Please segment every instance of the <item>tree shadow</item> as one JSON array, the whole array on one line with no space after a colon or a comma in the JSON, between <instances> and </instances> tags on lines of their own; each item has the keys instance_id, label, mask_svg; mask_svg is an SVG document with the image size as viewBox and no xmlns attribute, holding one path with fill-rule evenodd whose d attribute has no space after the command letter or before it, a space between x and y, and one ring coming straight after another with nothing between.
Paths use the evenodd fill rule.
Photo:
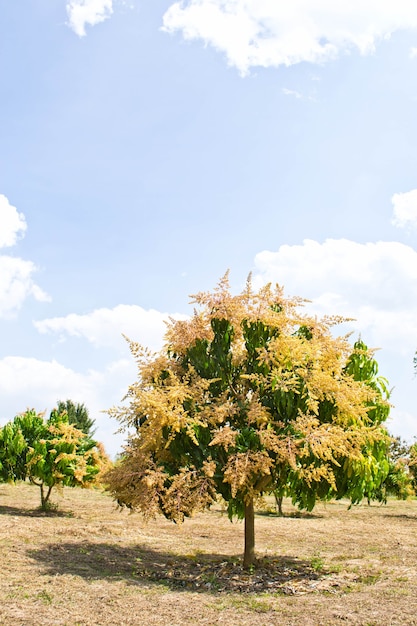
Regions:
<instances>
[{"instance_id":1,"label":"tree shadow","mask_svg":"<svg viewBox=\"0 0 417 626\"><path fill-rule=\"evenodd\" d=\"M90 580L104 579L123 580L129 583L145 586L160 585L170 589L217 593L222 592L259 593L265 591L272 593L294 594L302 588L303 594L309 589L313 591L316 583L328 574L323 570L317 571L311 563L290 557L261 558L252 573L243 570L240 557L232 557L219 554L175 555L165 552L159 552L143 546L124 547L114 544L83 541L77 542L55 543L41 549L29 549L27 553L29 557L42 564L45 574L52 576L57 575L75 575Z\"/></svg>"},{"instance_id":2,"label":"tree shadow","mask_svg":"<svg viewBox=\"0 0 417 626\"><path fill-rule=\"evenodd\" d=\"M73 513L71 511L67 511L56 509L42 510L40 507L35 509L24 509L16 507L0 505L0 515L7 515L21 517L73 517Z\"/></svg>"},{"instance_id":3,"label":"tree shadow","mask_svg":"<svg viewBox=\"0 0 417 626\"><path fill-rule=\"evenodd\" d=\"M393 519L403 520L407 520L417 522L417 514L405 514L407 513L401 514L393 514L387 513L383 515L385 517Z\"/></svg>"},{"instance_id":4,"label":"tree shadow","mask_svg":"<svg viewBox=\"0 0 417 626\"><path fill-rule=\"evenodd\" d=\"M263 517L271 517L279 519L289 518L300 519L322 519L324 516L320 514L312 513L304 511L300 511L296 510L280 513L274 510L256 510L256 516Z\"/></svg>"}]
</instances>

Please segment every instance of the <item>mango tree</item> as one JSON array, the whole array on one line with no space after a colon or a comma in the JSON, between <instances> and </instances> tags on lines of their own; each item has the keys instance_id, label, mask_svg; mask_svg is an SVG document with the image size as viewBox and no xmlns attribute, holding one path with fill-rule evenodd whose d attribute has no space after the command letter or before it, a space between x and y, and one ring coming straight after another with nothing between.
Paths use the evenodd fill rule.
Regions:
<instances>
[{"instance_id":1,"label":"mango tree","mask_svg":"<svg viewBox=\"0 0 417 626\"><path fill-rule=\"evenodd\" d=\"M289 493L297 506L311 510L318 498L352 496L356 502L366 493L367 481L341 480L345 472L362 472L373 452L387 445L387 433L371 416L376 404L385 406L380 394L363 381L356 379L345 369L353 349L345 337L335 337L333 326L343 320L337 317L315 318L302 312L302 299L284 297L282 288L269 285L255 292L249 280L242 294L231 295L226 274L213 293L200 293L192 298L197 310L189 320L169 322L164 350L154 355L131 340L130 347L139 368L139 378L128 390L129 405L109 410L131 433L122 459L106 476L108 488L120 505L140 511L146 518L160 512L177 523L210 506L219 495L227 502L229 518L245 519L244 567L249 568L255 564L255 538L254 511L258 499L269 493ZM373 485L385 476L373 476Z\"/></svg>"},{"instance_id":2,"label":"mango tree","mask_svg":"<svg viewBox=\"0 0 417 626\"><path fill-rule=\"evenodd\" d=\"M0 480L9 481L28 480L40 488L41 508L45 510L50 507L50 495L54 487L75 486L86 486L94 480L101 468L105 458L95 441L69 423L67 414L53 410L48 420L34 410L29 410L15 418L0 429Z\"/></svg>"}]
</instances>

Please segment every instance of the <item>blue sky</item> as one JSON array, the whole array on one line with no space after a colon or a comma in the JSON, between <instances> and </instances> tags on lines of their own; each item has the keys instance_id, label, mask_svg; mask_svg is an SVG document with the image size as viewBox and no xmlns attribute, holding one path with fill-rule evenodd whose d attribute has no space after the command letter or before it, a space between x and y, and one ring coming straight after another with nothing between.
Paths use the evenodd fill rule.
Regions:
<instances>
[{"instance_id":1,"label":"blue sky","mask_svg":"<svg viewBox=\"0 0 417 626\"><path fill-rule=\"evenodd\" d=\"M287 294L309 298L317 314L340 314L357 319L348 327L378 351L380 370L393 387L390 431L410 440L417 435L417 383L412 366L417 340L417 5L408 1L292 0L291 5L277 0L68 0L1 0L0 15L0 425L30 406L49 413L58 399L84 402L97 423L97 436L114 455L124 440L115 423L101 411L119 403L137 374L122 333L153 348L160 348L166 317L190 314L189 294L212 288L228 268L233 290L240 291L250 271L257 286L269 280L284 285Z\"/></svg>"}]
</instances>

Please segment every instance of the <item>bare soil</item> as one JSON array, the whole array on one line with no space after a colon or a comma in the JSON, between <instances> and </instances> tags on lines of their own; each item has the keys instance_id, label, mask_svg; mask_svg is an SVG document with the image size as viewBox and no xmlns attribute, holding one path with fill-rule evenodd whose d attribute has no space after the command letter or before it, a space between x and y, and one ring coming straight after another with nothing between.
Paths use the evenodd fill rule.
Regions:
<instances>
[{"instance_id":1,"label":"bare soil","mask_svg":"<svg viewBox=\"0 0 417 626\"><path fill-rule=\"evenodd\" d=\"M39 489L26 484L0 486L0 626L38 626L42 625L93 626L127 625L164 626L202 625L311 626L348 624L370 626L417 625L417 501L400 502L392 500L385 506L366 504L348 509L348 502L334 502L318 505L312 514L299 514L288 501L284 503L285 517L277 517L271 502L256 514L256 540L259 565L252 573L242 571L243 523L230 523L220 505L177 526L161 517L146 524L139 515L118 510L109 496L99 490L67 489L62 495L54 494L59 510L48 514L38 512Z\"/></svg>"}]
</instances>

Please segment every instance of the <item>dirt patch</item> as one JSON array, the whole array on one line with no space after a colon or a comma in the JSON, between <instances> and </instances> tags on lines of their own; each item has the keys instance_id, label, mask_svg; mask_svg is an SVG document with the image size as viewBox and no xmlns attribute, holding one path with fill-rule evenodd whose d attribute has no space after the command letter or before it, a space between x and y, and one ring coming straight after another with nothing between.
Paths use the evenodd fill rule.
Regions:
<instances>
[{"instance_id":1,"label":"dirt patch","mask_svg":"<svg viewBox=\"0 0 417 626\"><path fill-rule=\"evenodd\" d=\"M273 505L258 512L256 518L257 568L248 574L241 567L243 528L241 523L230 523L220 506L177 526L160 517L146 525L138 515L118 511L108 496L97 490L65 490L62 497L57 497L58 511L48 515L38 513L38 490L28 485L2 485L0 489L0 624L33 626L41 624L78 625L142 624L156 626L232 624L238 626L255 622L257 626L357 624L365 626L376 625L417 624L417 603L415 591L417 580L417 502L389 501L386 506L365 505L348 509L348 502L334 502L318 506L312 515L298 514L288 501L283 503L287 516L280 518L273 513Z\"/></svg>"}]
</instances>

